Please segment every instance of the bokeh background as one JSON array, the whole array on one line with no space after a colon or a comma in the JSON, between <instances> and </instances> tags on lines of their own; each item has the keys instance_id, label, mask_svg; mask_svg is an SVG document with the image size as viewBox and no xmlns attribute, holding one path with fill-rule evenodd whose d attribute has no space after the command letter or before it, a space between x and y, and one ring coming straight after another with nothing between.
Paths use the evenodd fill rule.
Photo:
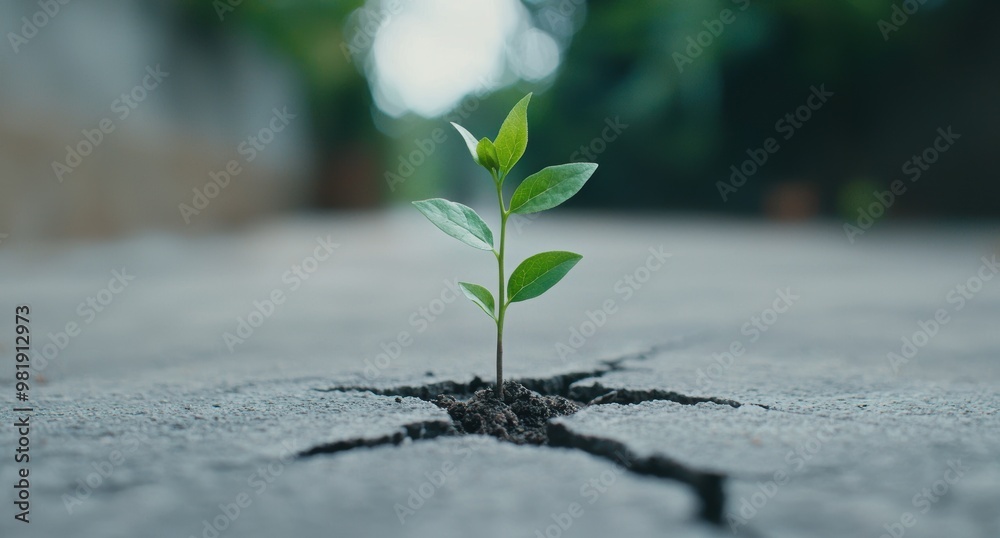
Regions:
<instances>
[{"instance_id":1,"label":"bokeh background","mask_svg":"<svg viewBox=\"0 0 1000 538\"><path fill-rule=\"evenodd\" d=\"M531 144L514 176L551 164L583 159L601 163L600 181L592 181L568 207L622 211L685 212L799 221L820 218L853 221L878 191L905 177L903 163L933 144L939 128L951 127L963 137L899 198L882 219L963 220L998 217L1000 190L994 162L1000 81L999 4L988 0L849 0L834 2L727 0L440 0L412 1L236 0L152 2L54 1L0 3L0 210L0 232L15 242L43 238L110 237L150 230L213 231L290 213L383 208L430 196L447 196L472 204L489 203L491 194L448 120L460 122L478 136L492 136L506 112L525 92L535 92L530 108ZM834 93L726 202L717 185L776 133L776 122L806 103L814 86ZM72 150L86 150L104 119L111 128L71 170ZM240 169L218 193L208 183L233 161ZM183 214L206 189L215 194L204 209ZM280 132L262 133L280 111ZM154 86L146 74L157 69L164 74Z\"/></svg>"}]
</instances>

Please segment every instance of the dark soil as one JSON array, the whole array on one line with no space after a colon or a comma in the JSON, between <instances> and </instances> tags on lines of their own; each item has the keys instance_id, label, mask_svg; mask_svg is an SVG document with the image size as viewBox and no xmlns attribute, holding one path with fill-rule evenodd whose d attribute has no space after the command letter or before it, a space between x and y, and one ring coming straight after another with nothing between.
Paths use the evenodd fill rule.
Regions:
<instances>
[{"instance_id":1,"label":"dark soil","mask_svg":"<svg viewBox=\"0 0 1000 538\"><path fill-rule=\"evenodd\" d=\"M550 418L574 414L582 408L580 404L559 396L543 396L513 381L506 381L504 385L504 400L500 402L493 389L478 390L468 401L461 401L451 396L443 395L438 396L434 403L448 412L454 422L455 427L460 433L489 435L517 444L527 444L542 445L548 443L547 422Z\"/></svg>"}]
</instances>

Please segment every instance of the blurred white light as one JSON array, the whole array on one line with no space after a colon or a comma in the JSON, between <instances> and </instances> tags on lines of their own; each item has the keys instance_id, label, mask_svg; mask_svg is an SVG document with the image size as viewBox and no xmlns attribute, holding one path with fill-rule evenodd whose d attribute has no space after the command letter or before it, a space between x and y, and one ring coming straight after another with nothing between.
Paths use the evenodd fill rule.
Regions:
<instances>
[{"instance_id":1,"label":"blurred white light","mask_svg":"<svg viewBox=\"0 0 1000 538\"><path fill-rule=\"evenodd\" d=\"M428 117L438 116L450 110L465 96L472 93L483 93L498 86L506 66L506 49L508 41L517 29L526 25L527 13L518 0L421 0L404 2L403 7L380 27L374 39L371 77L374 83L373 94L377 104L385 113L397 117L409 111ZM545 69L546 61L536 60L540 65L531 68L532 73ZM548 45L543 44L537 49L548 51Z\"/></svg>"},{"instance_id":2,"label":"blurred white light","mask_svg":"<svg viewBox=\"0 0 1000 538\"><path fill-rule=\"evenodd\" d=\"M559 64L560 58L559 46L553 37L538 28L529 28L518 38L512 65L513 69L524 79L531 81L541 80L553 73Z\"/></svg>"}]
</instances>

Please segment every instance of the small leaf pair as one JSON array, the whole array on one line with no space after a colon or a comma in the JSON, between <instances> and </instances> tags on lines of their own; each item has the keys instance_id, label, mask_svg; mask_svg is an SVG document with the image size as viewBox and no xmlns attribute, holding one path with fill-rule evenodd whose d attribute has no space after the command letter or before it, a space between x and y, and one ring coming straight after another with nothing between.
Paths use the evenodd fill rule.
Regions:
<instances>
[{"instance_id":1,"label":"small leaf pair","mask_svg":"<svg viewBox=\"0 0 1000 538\"><path fill-rule=\"evenodd\" d=\"M578 193L597 167L594 163L572 163L545 168L541 171L526 178L518 187L512 197L508 214L531 214L554 208ZM494 250L494 241L492 231L479 215L470 207L443 198L412 202L430 221L447 234L475 248L482 250Z\"/></svg>"},{"instance_id":2,"label":"small leaf pair","mask_svg":"<svg viewBox=\"0 0 1000 538\"><path fill-rule=\"evenodd\" d=\"M570 252L552 251L537 254L528 258L517 267L511 275L507 288L506 304L525 301L539 296L559 282L583 256ZM488 315L495 320L497 319L495 300L491 292L484 287L476 284L461 282L460 286L466 296L476 304Z\"/></svg>"},{"instance_id":3,"label":"small leaf pair","mask_svg":"<svg viewBox=\"0 0 1000 538\"><path fill-rule=\"evenodd\" d=\"M472 157L475 162L489 171L496 181L501 183L503 179L520 159L526 150L528 126L527 121L527 108L532 94L529 93L516 104L502 124L495 141L491 141L487 138L477 139L468 130L456 123L451 123L464 139Z\"/></svg>"}]
</instances>

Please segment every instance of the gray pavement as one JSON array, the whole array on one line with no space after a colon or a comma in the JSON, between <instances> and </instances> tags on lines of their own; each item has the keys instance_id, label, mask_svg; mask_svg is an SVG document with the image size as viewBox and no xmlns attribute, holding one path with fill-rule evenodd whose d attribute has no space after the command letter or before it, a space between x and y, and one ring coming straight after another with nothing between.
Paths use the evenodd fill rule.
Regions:
<instances>
[{"instance_id":1,"label":"gray pavement","mask_svg":"<svg viewBox=\"0 0 1000 538\"><path fill-rule=\"evenodd\" d=\"M0 423L15 422L12 352L14 304L31 304L34 366L31 476L32 524L13 521L14 488L0 488L2 536L467 536L723 536L733 534L753 536L999 536L1000 532L1000 383L996 329L1000 320L1000 284L989 263L1000 245L996 226L927 230L879 226L850 244L837 223L791 228L765 224L562 214L526 222L509 237L514 259L556 248L581 252L585 258L561 284L539 299L510 308L504 368L512 379L583 373L570 392L589 395L618 389L671 391L682 396L734 400L743 406L649 401L634 405L600 404L558 421L574 433L619 441L638 455L666 457L694 470L725 473L729 523L717 529L696 521L697 499L684 484L622 472L607 460L561 447L519 447L473 436L398 442L415 426L446 424L448 415L420 399L315 390L363 386L381 389L493 377L491 326L484 315L452 290L454 278L493 285L492 257L441 236L412 212L273 222L226 236L192 239L157 234L83 246L25 246L11 236L0 249L0 306L12 320L0 333ZM14 483L16 431L0 427L2 483ZM301 458L292 454L337 442L390 444ZM625 358L612 372L606 361Z\"/></svg>"}]
</instances>

